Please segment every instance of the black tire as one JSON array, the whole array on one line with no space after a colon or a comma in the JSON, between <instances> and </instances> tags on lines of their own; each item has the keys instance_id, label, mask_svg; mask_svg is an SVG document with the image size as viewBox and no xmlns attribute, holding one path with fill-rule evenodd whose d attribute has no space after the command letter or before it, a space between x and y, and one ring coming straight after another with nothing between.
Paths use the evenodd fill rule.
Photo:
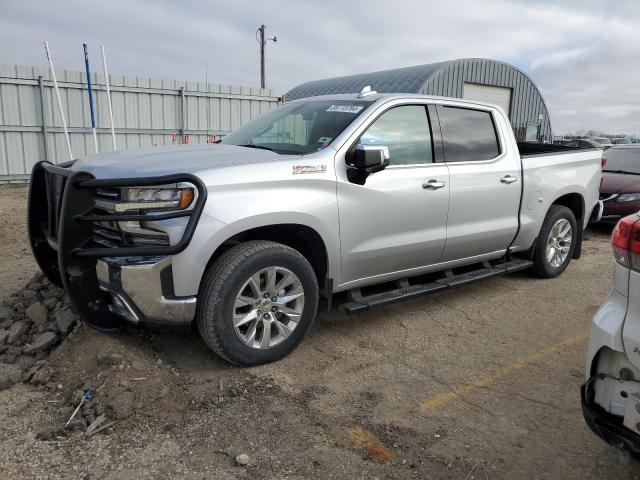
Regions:
<instances>
[{"instance_id":1,"label":"black tire","mask_svg":"<svg viewBox=\"0 0 640 480\"><path fill-rule=\"evenodd\" d=\"M208 347L226 360L234 364L246 366L263 364L278 360L286 356L296 348L313 322L317 312L319 289L314 271L308 260L297 251L287 246L271 241L250 241L234 247L227 251L206 270L199 292L196 319L199 332ZM254 274L262 269L274 266L285 268L296 274L304 290L304 304L301 317L295 329L279 344L267 349L256 349L244 344L238 337L233 326L233 317L235 298L243 284Z\"/></svg>"},{"instance_id":2,"label":"black tire","mask_svg":"<svg viewBox=\"0 0 640 480\"><path fill-rule=\"evenodd\" d=\"M533 262L534 260L533 272L538 276L542 278L552 278L558 276L566 269L572 258L577 244L578 236L578 225L574 214L569 208L559 205L552 205L547 213L534 247L534 251ZM566 259L558 266L553 266L546 257L547 246L551 230L556 223L562 219L568 221L571 226L572 232L572 238L570 248Z\"/></svg>"}]
</instances>

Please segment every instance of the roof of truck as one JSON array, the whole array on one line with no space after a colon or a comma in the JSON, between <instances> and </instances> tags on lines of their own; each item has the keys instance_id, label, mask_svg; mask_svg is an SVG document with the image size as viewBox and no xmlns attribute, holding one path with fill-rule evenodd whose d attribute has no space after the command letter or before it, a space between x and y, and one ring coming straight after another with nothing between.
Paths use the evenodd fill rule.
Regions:
<instances>
[{"instance_id":1,"label":"roof of truck","mask_svg":"<svg viewBox=\"0 0 640 480\"><path fill-rule=\"evenodd\" d=\"M410 93L376 93L361 97L357 94L348 93L350 94L338 94L324 95L301 98L286 102L291 103L302 101L353 101L374 102L379 100L416 99L438 102L444 101L459 104L470 104L487 107L500 108L499 105L487 102L476 100L429 95L416 94Z\"/></svg>"}]
</instances>

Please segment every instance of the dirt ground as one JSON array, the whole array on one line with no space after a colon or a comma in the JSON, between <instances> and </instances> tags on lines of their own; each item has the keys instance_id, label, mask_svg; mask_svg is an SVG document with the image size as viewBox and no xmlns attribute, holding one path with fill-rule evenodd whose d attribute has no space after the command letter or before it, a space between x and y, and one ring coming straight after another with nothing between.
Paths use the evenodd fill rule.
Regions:
<instances>
[{"instance_id":1,"label":"dirt ground","mask_svg":"<svg viewBox=\"0 0 640 480\"><path fill-rule=\"evenodd\" d=\"M36 268L35 262L32 257L27 235L26 218L26 202L28 190L24 185L0 185L0 258L2 262L2 277L0 283L0 299L17 289L21 288L33 274Z\"/></svg>"},{"instance_id":2,"label":"dirt ground","mask_svg":"<svg viewBox=\"0 0 640 480\"><path fill-rule=\"evenodd\" d=\"M579 387L582 382L589 320L611 287L611 254L606 231L597 231L585 244L583 257L557 279L541 281L524 273L496 279L354 316L346 316L335 310L321 314L300 348L280 362L247 370L229 366L208 351L196 334L157 333L131 327L115 334L102 334L80 325L49 356L41 360L47 373L39 382L19 382L0 391L0 476L7 478L179 478L262 479L355 478L484 479L640 479L640 465L599 440L582 421ZM3 267L1 300L20 298L10 293L21 288L37 270L25 242L24 187L0 187L0 211L3 218L0 257ZM106 412L112 425L94 436L86 437L84 418L67 430L61 429L79 399L78 390L90 385L96 387L94 413ZM3 364L0 356L0 376L30 365L22 356ZM237 465L235 457L248 454L248 465Z\"/></svg>"}]
</instances>

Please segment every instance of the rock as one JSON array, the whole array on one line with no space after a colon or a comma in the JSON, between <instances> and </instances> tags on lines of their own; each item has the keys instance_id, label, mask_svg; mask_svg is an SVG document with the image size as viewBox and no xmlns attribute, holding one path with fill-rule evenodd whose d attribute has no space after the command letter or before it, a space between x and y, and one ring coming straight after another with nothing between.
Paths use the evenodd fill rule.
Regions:
<instances>
[{"instance_id":1,"label":"rock","mask_svg":"<svg viewBox=\"0 0 640 480\"><path fill-rule=\"evenodd\" d=\"M39 299L38 298L37 292L36 292L32 290L23 290L20 292L20 296L24 304L29 305L35 302Z\"/></svg>"},{"instance_id":2,"label":"rock","mask_svg":"<svg viewBox=\"0 0 640 480\"><path fill-rule=\"evenodd\" d=\"M59 327L56 322L49 322L47 323L41 327L41 331L43 332L47 331L54 332L59 332Z\"/></svg>"},{"instance_id":3,"label":"rock","mask_svg":"<svg viewBox=\"0 0 640 480\"><path fill-rule=\"evenodd\" d=\"M38 281L32 281L34 282L30 282L27 287L29 290L38 291L42 288L42 284Z\"/></svg>"},{"instance_id":4,"label":"rock","mask_svg":"<svg viewBox=\"0 0 640 480\"><path fill-rule=\"evenodd\" d=\"M8 345L10 346L7 346L5 353L10 355L14 355L16 356L20 354L22 350L21 347L13 345Z\"/></svg>"},{"instance_id":5,"label":"rock","mask_svg":"<svg viewBox=\"0 0 640 480\"><path fill-rule=\"evenodd\" d=\"M21 366L24 369L28 369L35 365L36 360L33 356L23 355L22 355L17 359L16 364Z\"/></svg>"},{"instance_id":6,"label":"rock","mask_svg":"<svg viewBox=\"0 0 640 480\"><path fill-rule=\"evenodd\" d=\"M18 342L28 330L30 326L26 322L18 321L13 324L8 330L7 343L10 344L14 344Z\"/></svg>"},{"instance_id":7,"label":"rock","mask_svg":"<svg viewBox=\"0 0 640 480\"><path fill-rule=\"evenodd\" d=\"M53 310L56 306L58 302L57 298L50 296L52 297L48 297L43 300L43 305L49 310Z\"/></svg>"},{"instance_id":8,"label":"rock","mask_svg":"<svg viewBox=\"0 0 640 480\"><path fill-rule=\"evenodd\" d=\"M22 368L16 365L3 365L0 369L0 391L5 390L9 388L16 383L20 382L22 377Z\"/></svg>"},{"instance_id":9,"label":"rock","mask_svg":"<svg viewBox=\"0 0 640 480\"><path fill-rule=\"evenodd\" d=\"M121 420L128 418L133 413L134 397L134 393L126 391L116 395L110 400L109 404L113 412L114 419Z\"/></svg>"},{"instance_id":10,"label":"rock","mask_svg":"<svg viewBox=\"0 0 640 480\"><path fill-rule=\"evenodd\" d=\"M7 307L8 307L13 310L16 311L20 309L23 303L20 297L15 294L12 295L12 296L8 298L5 302Z\"/></svg>"},{"instance_id":11,"label":"rock","mask_svg":"<svg viewBox=\"0 0 640 480\"><path fill-rule=\"evenodd\" d=\"M22 382L26 383L30 381L34 375L41 367L40 365L35 365L28 369L23 372L21 379Z\"/></svg>"},{"instance_id":12,"label":"rock","mask_svg":"<svg viewBox=\"0 0 640 480\"><path fill-rule=\"evenodd\" d=\"M97 362L99 366L106 367L110 367L118 365L123 362L124 358L121 354L110 352L100 352L97 356Z\"/></svg>"},{"instance_id":13,"label":"rock","mask_svg":"<svg viewBox=\"0 0 640 480\"><path fill-rule=\"evenodd\" d=\"M48 311L46 307L39 302L35 302L30 305L25 311L26 317L30 320L36 325L42 325L46 323L47 319Z\"/></svg>"},{"instance_id":14,"label":"rock","mask_svg":"<svg viewBox=\"0 0 640 480\"><path fill-rule=\"evenodd\" d=\"M46 350L58 342L59 338L54 332L45 332L35 336L32 340L30 345L25 348L23 353L31 354L39 352Z\"/></svg>"},{"instance_id":15,"label":"rock","mask_svg":"<svg viewBox=\"0 0 640 480\"><path fill-rule=\"evenodd\" d=\"M43 385L47 383L51 378L52 372L49 368L43 367L36 370L30 380L31 383L37 385Z\"/></svg>"},{"instance_id":16,"label":"rock","mask_svg":"<svg viewBox=\"0 0 640 480\"><path fill-rule=\"evenodd\" d=\"M7 322L10 322L13 318L13 310L5 306L0 306L0 324Z\"/></svg>"},{"instance_id":17,"label":"rock","mask_svg":"<svg viewBox=\"0 0 640 480\"><path fill-rule=\"evenodd\" d=\"M237 465L244 466L248 465L249 461L249 456L246 454L239 454L235 459Z\"/></svg>"},{"instance_id":18,"label":"rock","mask_svg":"<svg viewBox=\"0 0 640 480\"><path fill-rule=\"evenodd\" d=\"M2 346L6 344L8 336L8 332L5 330L0 330L0 346Z\"/></svg>"},{"instance_id":19,"label":"rock","mask_svg":"<svg viewBox=\"0 0 640 480\"><path fill-rule=\"evenodd\" d=\"M134 360L131 365L134 370L142 370L144 369L144 365L142 362L135 360Z\"/></svg>"},{"instance_id":20,"label":"rock","mask_svg":"<svg viewBox=\"0 0 640 480\"><path fill-rule=\"evenodd\" d=\"M67 335L72 328L76 322L78 317L69 309L59 310L55 315L55 321L59 330L63 335Z\"/></svg>"},{"instance_id":21,"label":"rock","mask_svg":"<svg viewBox=\"0 0 640 480\"><path fill-rule=\"evenodd\" d=\"M11 353L7 353L5 352L3 359L2 359L5 364L13 364L15 363L17 359L17 355Z\"/></svg>"}]
</instances>

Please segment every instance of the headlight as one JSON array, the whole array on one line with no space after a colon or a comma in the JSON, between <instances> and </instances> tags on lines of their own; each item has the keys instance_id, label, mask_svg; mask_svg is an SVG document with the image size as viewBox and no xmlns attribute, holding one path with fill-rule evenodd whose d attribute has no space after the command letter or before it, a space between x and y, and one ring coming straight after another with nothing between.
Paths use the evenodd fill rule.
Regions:
<instances>
[{"instance_id":1,"label":"headlight","mask_svg":"<svg viewBox=\"0 0 640 480\"><path fill-rule=\"evenodd\" d=\"M627 193L619 195L616 199L616 201L621 202L640 201L640 193Z\"/></svg>"},{"instance_id":2,"label":"headlight","mask_svg":"<svg viewBox=\"0 0 640 480\"><path fill-rule=\"evenodd\" d=\"M185 209L189 207L193 201L194 197L194 189L189 187L143 187L123 188L121 192L121 198L122 202L115 204L116 212L121 212L131 210L170 209Z\"/></svg>"}]
</instances>

